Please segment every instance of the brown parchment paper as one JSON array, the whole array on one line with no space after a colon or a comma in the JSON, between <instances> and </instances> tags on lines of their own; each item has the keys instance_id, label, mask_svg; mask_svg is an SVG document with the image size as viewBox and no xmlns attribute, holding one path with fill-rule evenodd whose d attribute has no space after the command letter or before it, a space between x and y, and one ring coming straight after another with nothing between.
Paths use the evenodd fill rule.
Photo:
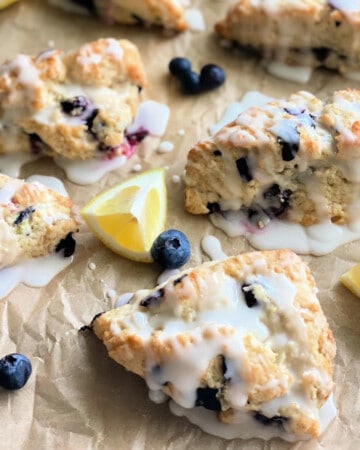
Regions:
<instances>
[{"instance_id":1,"label":"brown parchment paper","mask_svg":"<svg viewBox=\"0 0 360 450\"><path fill-rule=\"evenodd\" d=\"M336 339L338 349L335 367L337 418L319 440L291 444L283 441L241 440L227 441L206 434L183 418L172 416L166 404L156 405L149 400L145 383L108 358L104 346L89 332L78 332L79 328L90 321L95 314L113 307L113 301L105 296L110 288L118 294L155 285L160 270L153 265L135 263L121 258L106 249L83 225L77 238L78 245L74 263L45 287L37 289L20 285L6 298L0 301L0 356L17 351L31 357L34 372L25 388L17 392L0 391L0 449L221 449L306 450L325 449L360 450L360 301L339 284L339 276L360 259L360 241L340 247L330 255L322 257L304 257L310 264L319 288L319 297ZM355 85L330 72L317 71L307 86L276 79L265 73L256 61L221 48L212 31L213 23L224 15L231 0L193 0L193 4L204 11L207 31L167 37L160 31L118 26L109 28L90 17L70 15L48 6L45 0L25 0L0 13L0 61L19 53L37 53L47 48L52 40L57 48L68 50L99 37L127 37L139 45L152 84L145 96L168 104L171 108L170 122L164 138L176 144L173 152L163 155L144 149L130 160L123 169L107 175L93 186L78 186L66 180L62 171L49 159L44 159L23 168L21 176L25 177L35 173L54 175L62 179L76 205L81 206L100 191L127 177L136 163L141 163L144 168L169 165L167 179L169 208L167 226L181 229L190 237L193 254L187 266L196 265L208 259L200 250L200 239L207 233L218 236L228 256L251 248L241 239L230 239L211 225L207 218L190 216L183 211L183 184L173 184L171 175L182 173L187 151L196 141L206 136L208 126L216 122L230 102L239 100L247 90L258 90L273 97L284 97L299 89L307 89L323 98L335 89ZM227 83L217 91L189 98L180 94L177 83L167 74L167 64L172 57L188 55L197 71L206 63L220 63L227 72ZM95 271L88 268L90 261L96 264ZM179 129L185 129L184 137L177 134Z\"/></svg>"}]
</instances>

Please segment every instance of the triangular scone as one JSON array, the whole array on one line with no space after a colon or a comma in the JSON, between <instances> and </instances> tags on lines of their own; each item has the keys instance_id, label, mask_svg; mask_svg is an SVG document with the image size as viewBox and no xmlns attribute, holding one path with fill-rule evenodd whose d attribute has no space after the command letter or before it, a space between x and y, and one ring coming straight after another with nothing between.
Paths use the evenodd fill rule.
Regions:
<instances>
[{"instance_id":1,"label":"triangular scone","mask_svg":"<svg viewBox=\"0 0 360 450\"><path fill-rule=\"evenodd\" d=\"M256 225L263 226L271 219L279 216L306 226L329 220L337 224L349 223L360 219L360 204L358 200L360 189L360 173L358 169L360 161L360 90L336 91L331 98L324 102L307 92L302 91L291 96L288 101L273 101L261 107L253 107L240 114L236 120L225 126L210 139L197 144L189 151L186 170L185 205L189 213L198 214L242 209L251 222L257 221Z\"/></svg>"},{"instance_id":2,"label":"triangular scone","mask_svg":"<svg viewBox=\"0 0 360 450\"><path fill-rule=\"evenodd\" d=\"M109 38L86 44L77 50L66 54L56 50L46 51L35 57L20 55L0 66L0 153L25 152L40 153L72 159L84 159L96 156L124 154L128 156L134 150L125 137L126 128L131 124L136 113L142 87L147 83L143 65L137 48L127 40L117 40Z\"/></svg>"},{"instance_id":3,"label":"triangular scone","mask_svg":"<svg viewBox=\"0 0 360 450\"><path fill-rule=\"evenodd\" d=\"M80 0L49 0L51 4L55 5L68 10L82 12L87 11L101 16L106 22L110 24L114 23L150 25L161 26L167 29L178 31L185 31L188 27L182 2L182 0L90 0L86 1Z\"/></svg>"},{"instance_id":4,"label":"triangular scone","mask_svg":"<svg viewBox=\"0 0 360 450\"><path fill-rule=\"evenodd\" d=\"M358 1L327 0L290 1L278 0L239 0L229 8L226 18L215 26L216 31L224 38L235 41L246 49L252 48L261 53L270 61L276 60L291 65L322 66L344 72L359 70L360 66L360 54L355 43L360 39L360 5Z\"/></svg>"},{"instance_id":5,"label":"triangular scone","mask_svg":"<svg viewBox=\"0 0 360 450\"><path fill-rule=\"evenodd\" d=\"M75 249L75 242L71 234L78 230L78 223L72 208L72 203L70 199L48 188L38 182L26 182L0 174L0 268L14 264L27 258L43 256L54 251L63 251L65 257L71 256Z\"/></svg>"},{"instance_id":6,"label":"triangular scone","mask_svg":"<svg viewBox=\"0 0 360 450\"><path fill-rule=\"evenodd\" d=\"M106 345L109 356L129 370L145 378L150 389L163 391L184 408L200 406L217 411L219 422L236 423L245 414L255 422L274 427L275 435L302 438L317 437L321 430L319 411L333 391L332 364L336 349L333 337L316 295L317 289L307 265L293 252L286 250L275 251L246 253L218 262L206 263L194 269L186 271L154 289L137 291L128 304L95 317L92 323L93 330Z\"/></svg>"}]
</instances>

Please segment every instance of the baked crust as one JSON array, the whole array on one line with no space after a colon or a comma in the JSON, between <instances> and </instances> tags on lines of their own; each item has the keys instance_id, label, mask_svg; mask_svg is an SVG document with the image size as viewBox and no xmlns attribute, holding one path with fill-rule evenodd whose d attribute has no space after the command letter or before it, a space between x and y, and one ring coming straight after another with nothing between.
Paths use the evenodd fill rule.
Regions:
<instances>
[{"instance_id":1,"label":"baked crust","mask_svg":"<svg viewBox=\"0 0 360 450\"><path fill-rule=\"evenodd\" d=\"M262 107L254 107L240 114L236 120L225 126L210 139L197 144L189 151L186 168L185 207L190 213L199 214L231 210L258 211L267 220L277 216L308 226L330 219L333 223L343 224L360 218L360 209L357 205L360 188L357 166L360 156L360 112L356 106L360 100L360 92L356 90L336 91L325 103L308 92L301 91L293 95L286 101L273 101Z\"/></svg>"},{"instance_id":2,"label":"baked crust","mask_svg":"<svg viewBox=\"0 0 360 450\"><path fill-rule=\"evenodd\" d=\"M292 65L322 66L342 72L357 70L360 66L360 57L356 44L360 35L360 7L347 5L339 1L316 0L296 1L274 0L241 0L229 8L226 18L216 24L215 29L222 37L236 42L242 46L257 49L269 60L276 60Z\"/></svg>"},{"instance_id":3,"label":"baked crust","mask_svg":"<svg viewBox=\"0 0 360 450\"><path fill-rule=\"evenodd\" d=\"M89 2L89 6L79 6L76 1L68 0L49 0L51 4L62 7L64 9L72 10L82 12L85 10L98 15L108 24L118 23L131 25L135 24L156 26L160 26L166 29L181 32L188 28L184 13L184 9L180 1L176 0L96 0Z\"/></svg>"},{"instance_id":4,"label":"baked crust","mask_svg":"<svg viewBox=\"0 0 360 450\"><path fill-rule=\"evenodd\" d=\"M0 268L13 264L27 258L43 256L54 251L65 250L66 256L70 256L66 248L66 239L71 247L75 246L71 234L77 231L79 225L73 209L71 200L37 182L29 183L0 174Z\"/></svg>"},{"instance_id":5,"label":"baked crust","mask_svg":"<svg viewBox=\"0 0 360 450\"><path fill-rule=\"evenodd\" d=\"M302 438L319 436L320 431L319 410L331 394L334 386L332 379L332 363L336 349L333 337L316 295L317 289L308 267L296 254L288 250L245 253L219 262L211 262L181 273L155 289L138 291L128 304L97 316L92 323L93 330L106 346L110 357L127 369L145 378L151 389L159 389L187 408L200 405L217 410L219 422L236 423L236 413L243 412L276 421L281 419L286 431ZM211 389L214 396L210 405L204 400L200 404L198 397L201 389ZM281 405L270 418L269 413L278 398L282 398ZM295 391L300 395L294 402L292 396ZM301 409L302 398L309 408Z\"/></svg>"},{"instance_id":6,"label":"baked crust","mask_svg":"<svg viewBox=\"0 0 360 450\"><path fill-rule=\"evenodd\" d=\"M77 50L66 54L56 50L46 51L35 57L20 55L0 66L0 118L1 122L0 145L0 153L23 152L41 153L52 156L60 156L70 159L85 159L96 156L111 156L124 153L128 146L125 137L125 130L131 123L136 113L140 98L140 91L147 83L144 68L137 48L127 40L118 40L107 38L86 44Z\"/></svg>"}]
</instances>

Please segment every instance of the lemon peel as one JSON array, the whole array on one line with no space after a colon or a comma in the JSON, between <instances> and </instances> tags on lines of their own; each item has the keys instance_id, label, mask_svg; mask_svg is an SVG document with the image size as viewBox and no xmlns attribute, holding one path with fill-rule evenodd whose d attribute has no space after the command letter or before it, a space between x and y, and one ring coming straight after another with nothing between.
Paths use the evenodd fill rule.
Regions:
<instances>
[{"instance_id":1,"label":"lemon peel","mask_svg":"<svg viewBox=\"0 0 360 450\"><path fill-rule=\"evenodd\" d=\"M354 294L358 297L360 298L360 263L358 263L341 276L340 279L341 283L346 287Z\"/></svg>"}]
</instances>

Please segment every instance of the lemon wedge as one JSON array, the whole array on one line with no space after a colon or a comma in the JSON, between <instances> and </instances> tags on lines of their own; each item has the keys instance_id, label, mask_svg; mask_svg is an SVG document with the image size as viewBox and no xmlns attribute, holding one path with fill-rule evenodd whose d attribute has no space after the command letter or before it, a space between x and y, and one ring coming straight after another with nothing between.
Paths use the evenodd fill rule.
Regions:
<instances>
[{"instance_id":1,"label":"lemon wedge","mask_svg":"<svg viewBox=\"0 0 360 450\"><path fill-rule=\"evenodd\" d=\"M344 286L345 286L354 294L358 297L360 298L360 263L358 263L340 277L340 280Z\"/></svg>"},{"instance_id":2,"label":"lemon wedge","mask_svg":"<svg viewBox=\"0 0 360 450\"><path fill-rule=\"evenodd\" d=\"M19 0L0 0L0 9L3 9L9 6Z\"/></svg>"},{"instance_id":3,"label":"lemon wedge","mask_svg":"<svg viewBox=\"0 0 360 450\"><path fill-rule=\"evenodd\" d=\"M147 171L131 178L101 193L84 206L80 212L84 220L92 232L108 247L116 253L129 259L142 262L153 262L150 250L155 239L165 228L167 201L165 178L165 172L164 168L160 168Z\"/></svg>"}]
</instances>

